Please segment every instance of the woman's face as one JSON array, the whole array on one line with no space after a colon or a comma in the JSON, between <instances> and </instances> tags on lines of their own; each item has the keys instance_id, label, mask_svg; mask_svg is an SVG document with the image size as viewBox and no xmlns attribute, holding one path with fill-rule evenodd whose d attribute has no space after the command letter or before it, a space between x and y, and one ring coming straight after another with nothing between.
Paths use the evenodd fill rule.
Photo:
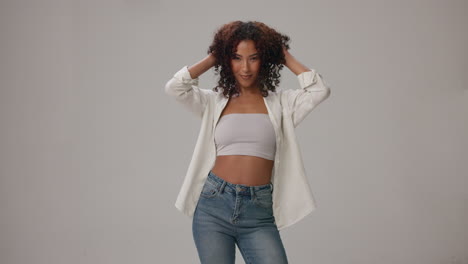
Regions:
<instances>
[{"instance_id":1,"label":"woman's face","mask_svg":"<svg viewBox=\"0 0 468 264\"><path fill-rule=\"evenodd\" d=\"M260 57L255 47L255 42L252 40L243 40L237 45L237 50L233 56L231 60L231 65L233 73L235 77L240 88L251 89L258 89L257 84L258 75L260 68Z\"/></svg>"}]
</instances>

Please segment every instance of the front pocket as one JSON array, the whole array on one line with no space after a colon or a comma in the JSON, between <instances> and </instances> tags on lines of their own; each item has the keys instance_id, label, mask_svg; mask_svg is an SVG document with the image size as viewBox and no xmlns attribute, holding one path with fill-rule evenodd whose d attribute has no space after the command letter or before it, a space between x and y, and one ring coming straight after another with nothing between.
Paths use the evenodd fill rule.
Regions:
<instances>
[{"instance_id":1,"label":"front pocket","mask_svg":"<svg viewBox=\"0 0 468 264\"><path fill-rule=\"evenodd\" d=\"M256 206L258 206L262 208L272 208L273 203L272 199L272 195L270 191L269 193L266 193L256 194L254 199L253 202Z\"/></svg>"},{"instance_id":2,"label":"front pocket","mask_svg":"<svg viewBox=\"0 0 468 264\"><path fill-rule=\"evenodd\" d=\"M201 196L205 197L206 198L212 198L216 196L218 192L218 187L214 185L207 180L204 185L201 192Z\"/></svg>"}]
</instances>

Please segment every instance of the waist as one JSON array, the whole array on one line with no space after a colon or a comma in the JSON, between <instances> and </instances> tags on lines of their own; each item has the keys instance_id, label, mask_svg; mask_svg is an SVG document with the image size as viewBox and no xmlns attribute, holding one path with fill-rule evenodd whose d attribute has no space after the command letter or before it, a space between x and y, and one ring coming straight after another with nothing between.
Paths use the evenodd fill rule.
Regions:
<instances>
[{"instance_id":1,"label":"waist","mask_svg":"<svg viewBox=\"0 0 468 264\"><path fill-rule=\"evenodd\" d=\"M215 164L211 171L230 183L249 185L249 186L267 184L271 179L274 161L265 159L259 157L243 155L229 155L225 156L217 156Z\"/></svg>"},{"instance_id":2,"label":"waist","mask_svg":"<svg viewBox=\"0 0 468 264\"><path fill-rule=\"evenodd\" d=\"M224 191L234 193L241 195L249 196L255 193L263 192L267 192L271 193L273 190L273 185L270 181L268 184L250 186L242 184L235 184L227 181L221 178L210 170L207 179L212 184L213 184Z\"/></svg>"}]
</instances>

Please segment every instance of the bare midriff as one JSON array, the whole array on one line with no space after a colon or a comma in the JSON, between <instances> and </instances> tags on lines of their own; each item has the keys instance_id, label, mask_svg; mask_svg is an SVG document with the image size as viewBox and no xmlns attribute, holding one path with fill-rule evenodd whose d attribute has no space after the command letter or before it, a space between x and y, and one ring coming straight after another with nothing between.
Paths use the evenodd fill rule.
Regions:
<instances>
[{"instance_id":1,"label":"bare midriff","mask_svg":"<svg viewBox=\"0 0 468 264\"><path fill-rule=\"evenodd\" d=\"M212 169L212 173L230 183L251 186L265 185L270 183L274 161L265 159L260 157L244 155L222 155L216 157L215 165Z\"/></svg>"},{"instance_id":2,"label":"bare midriff","mask_svg":"<svg viewBox=\"0 0 468 264\"><path fill-rule=\"evenodd\" d=\"M211 170L215 175L230 183L251 186L265 185L270 183L274 164L274 161L255 156L243 155L221 155L216 157L215 165ZM268 111L261 95L258 94L253 96L242 96L235 98L230 98L227 103L221 114L221 117L227 114L236 113L259 113L268 114Z\"/></svg>"}]
</instances>

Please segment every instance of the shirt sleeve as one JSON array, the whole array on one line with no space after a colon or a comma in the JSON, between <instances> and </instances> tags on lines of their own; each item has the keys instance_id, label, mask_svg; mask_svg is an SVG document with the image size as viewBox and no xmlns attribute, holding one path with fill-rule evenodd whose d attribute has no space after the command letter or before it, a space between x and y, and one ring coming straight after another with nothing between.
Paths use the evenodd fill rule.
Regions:
<instances>
[{"instance_id":1,"label":"shirt sleeve","mask_svg":"<svg viewBox=\"0 0 468 264\"><path fill-rule=\"evenodd\" d=\"M205 89L200 89L198 86L199 78L192 79L188 70L188 66L187 65L175 73L173 77L166 83L165 88L165 93L169 95L174 98L190 111L196 115L201 118L211 96L214 96L214 91Z\"/></svg>"},{"instance_id":2,"label":"shirt sleeve","mask_svg":"<svg viewBox=\"0 0 468 264\"><path fill-rule=\"evenodd\" d=\"M311 111L315 108L322 102L330 96L331 92L330 86L325 81L322 77L315 69L310 69L312 70L300 73L297 77L300 85L300 89L291 89L283 90L281 94L282 100L286 102L290 111L294 127L297 127Z\"/></svg>"}]
</instances>

